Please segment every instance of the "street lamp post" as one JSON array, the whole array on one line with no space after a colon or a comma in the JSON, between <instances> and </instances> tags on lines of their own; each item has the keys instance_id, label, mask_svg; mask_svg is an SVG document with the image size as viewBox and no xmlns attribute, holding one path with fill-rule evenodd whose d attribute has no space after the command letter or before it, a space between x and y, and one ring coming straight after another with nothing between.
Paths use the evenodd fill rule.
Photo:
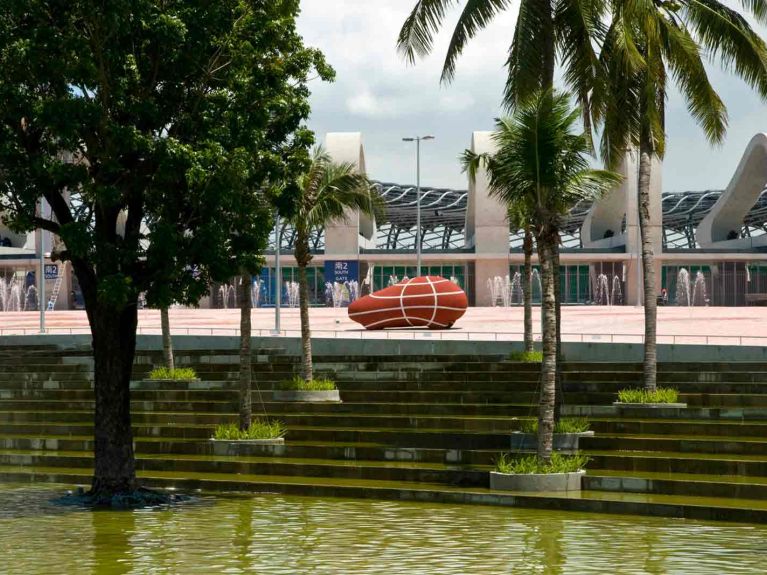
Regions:
<instances>
[{"instance_id":1,"label":"street lamp post","mask_svg":"<svg viewBox=\"0 0 767 575\"><path fill-rule=\"evenodd\" d=\"M421 141L432 140L436 138L432 135L421 136L402 138L406 142L416 142L417 160L417 167L416 190L417 200L416 229L416 245L417 267L416 276L421 276L421 245L422 241L421 234L421 211L420 174L420 145Z\"/></svg>"}]
</instances>

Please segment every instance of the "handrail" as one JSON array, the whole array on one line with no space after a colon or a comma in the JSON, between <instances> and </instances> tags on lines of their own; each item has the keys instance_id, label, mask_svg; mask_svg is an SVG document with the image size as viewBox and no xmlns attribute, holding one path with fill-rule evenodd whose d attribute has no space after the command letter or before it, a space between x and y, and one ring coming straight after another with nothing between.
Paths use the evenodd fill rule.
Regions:
<instances>
[{"instance_id":1,"label":"handrail","mask_svg":"<svg viewBox=\"0 0 767 575\"><path fill-rule=\"evenodd\" d=\"M445 330L386 330L378 331L352 330L330 330L312 329L312 337L322 339L367 339L433 341L488 341L503 342L523 341L523 332L474 332L457 329ZM658 334L657 339L658 344L669 345L736 345L767 346L767 336L702 335L682 334L668 335ZM644 340L643 334L616 333L612 334L562 333L562 341L569 343L623 343L642 344ZM172 335L197 336L239 336L240 328L204 327L193 326L187 327L172 326ZM283 329L278 332L268 329L252 329L252 337L267 337L300 338L301 333L300 329ZM89 326L80 327L48 327L45 331L45 335L90 335ZM0 336L17 336L40 335L39 328L0 328ZM139 335L161 335L160 327L140 327L136 328ZM540 334L535 334L535 341L541 341Z\"/></svg>"}]
</instances>

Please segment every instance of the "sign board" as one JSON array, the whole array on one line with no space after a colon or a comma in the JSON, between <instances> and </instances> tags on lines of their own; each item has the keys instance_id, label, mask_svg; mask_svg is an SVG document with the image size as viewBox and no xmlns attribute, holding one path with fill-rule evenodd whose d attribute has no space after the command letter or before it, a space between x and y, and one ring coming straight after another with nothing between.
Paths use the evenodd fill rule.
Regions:
<instances>
[{"instance_id":1,"label":"sign board","mask_svg":"<svg viewBox=\"0 0 767 575\"><path fill-rule=\"evenodd\" d=\"M46 280L54 279L58 279L58 264L45 264L44 269L44 276Z\"/></svg>"},{"instance_id":2,"label":"sign board","mask_svg":"<svg viewBox=\"0 0 767 575\"><path fill-rule=\"evenodd\" d=\"M356 260L334 260L332 261L326 261L324 271L325 282L344 284L346 282L359 281L359 262Z\"/></svg>"}]
</instances>

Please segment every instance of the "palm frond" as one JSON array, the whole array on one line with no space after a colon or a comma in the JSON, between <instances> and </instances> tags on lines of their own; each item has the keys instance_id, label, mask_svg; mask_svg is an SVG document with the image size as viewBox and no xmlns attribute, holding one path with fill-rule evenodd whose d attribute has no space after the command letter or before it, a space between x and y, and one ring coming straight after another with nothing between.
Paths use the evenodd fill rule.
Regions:
<instances>
[{"instance_id":1,"label":"palm frond","mask_svg":"<svg viewBox=\"0 0 767 575\"><path fill-rule=\"evenodd\" d=\"M546 42L547 27L546 16L542 11L541 2L521 1L521 3L507 62L507 80L504 92L504 104L510 111L520 105L537 93L543 88L543 74L545 58L548 50L553 50L554 46L548 46ZM551 41L555 40L552 34Z\"/></svg>"},{"instance_id":2,"label":"palm frond","mask_svg":"<svg viewBox=\"0 0 767 575\"><path fill-rule=\"evenodd\" d=\"M508 8L511 0L468 0L460 16L455 28L447 50L447 55L442 69L441 82L450 83L454 77L457 60L461 54L467 42L488 25L498 13Z\"/></svg>"},{"instance_id":3,"label":"palm frond","mask_svg":"<svg viewBox=\"0 0 767 575\"><path fill-rule=\"evenodd\" d=\"M418 0L403 25L398 36L397 45L398 52L411 63L415 62L416 58L428 55L433 47L433 37L438 32L448 10L455 4L457 0Z\"/></svg>"},{"instance_id":4,"label":"palm frond","mask_svg":"<svg viewBox=\"0 0 767 575\"><path fill-rule=\"evenodd\" d=\"M708 139L713 143L721 143L727 128L727 112L724 104L710 83L697 45L686 29L663 21L665 25L663 30L664 54L670 70L679 88L687 103L688 111L703 129Z\"/></svg>"},{"instance_id":5,"label":"palm frond","mask_svg":"<svg viewBox=\"0 0 767 575\"><path fill-rule=\"evenodd\" d=\"M750 26L744 17L716 0L684 0L684 15L697 39L708 52L710 58L718 60L725 69L732 71L758 92L763 98L767 98L767 45ZM759 2L758 11L764 10L763 2Z\"/></svg>"}]
</instances>

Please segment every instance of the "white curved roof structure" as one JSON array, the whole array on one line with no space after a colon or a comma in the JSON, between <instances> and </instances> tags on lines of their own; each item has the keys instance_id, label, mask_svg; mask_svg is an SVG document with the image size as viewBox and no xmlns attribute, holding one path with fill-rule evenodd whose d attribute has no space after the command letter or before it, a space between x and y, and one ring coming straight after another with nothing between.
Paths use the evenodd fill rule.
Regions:
<instances>
[{"instance_id":1,"label":"white curved roof structure","mask_svg":"<svg viewBox=\"0 0 767 575\"><path fill-rule=\"evenodd\" d=\"M767 245L767 235L756 238L740 237L745 218L759 199L767 184L767 133L758 133L750 141L733 177L728 186L697 228L696 235L698 243L704 248L746 248L761 245Z\"/></svg>"}]
</instances>

